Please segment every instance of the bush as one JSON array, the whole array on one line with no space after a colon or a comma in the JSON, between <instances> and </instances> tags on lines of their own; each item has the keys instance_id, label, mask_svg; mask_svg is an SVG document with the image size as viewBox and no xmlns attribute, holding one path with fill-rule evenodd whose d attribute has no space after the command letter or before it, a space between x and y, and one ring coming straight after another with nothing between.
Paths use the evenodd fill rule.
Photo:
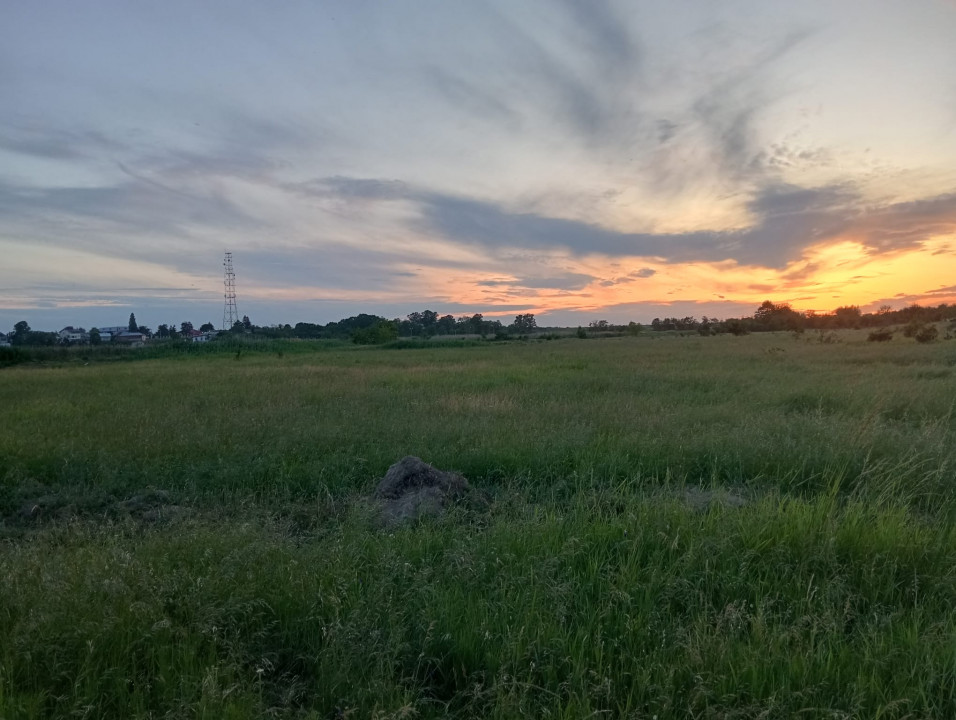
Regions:
<instances>
[{"instance_id":1,"label":"bush","mask_svg":"<svg viewBox=\"0 0 956 720\"><path fill-rule=\"evenodd\" d=\"M912 321L905 326L903 332L904 337L910 338L915 337L924 327L924 323L917 321Z\"/></svg>"},{"instance_id":2,"label":"bush","mask_svg":"<svg viewBox=\"0 0 956 720\"><path fill-rule=\"evenodd\" d=\"M939 333L935 325L927 325L919 330L914 336L914 338L917 342L924 343L934 342L937 338Z\"/></svg>"},{"instance_id":3,"label":"bush","mask_svg":"<svg viewBox=\"0 0 956 720\"><path fill-rule=\"evenodd\" d=\"M371 345L388 343L397 340L398 336L398 330L394 323L387 321L380 321L374 325L353 331L351 338L353 343L363 345Z\"/></svg>"},{"instance_id":4,"label":"bush","mask_svg":"<svg viewBox=\"0 0 956 720\"><path fill-rule=\"evenodd\" d=\"M733 319L726 321L725 326L728 332L729 332L736 336L741 336L749 334L749 330L743 322L737 319Z\"/></svg>"},{"instance_id":5,"label":"bush","mask_svg":"<svg viewBox=\"0 0 956 720\"><path fill-rule=\"evenodd\" d=\"M893 332L886 328L881 328L870 333L868 337L868 341L873 342L884 342L892 340L893 336Z\"/></svg>"}]
</instances>

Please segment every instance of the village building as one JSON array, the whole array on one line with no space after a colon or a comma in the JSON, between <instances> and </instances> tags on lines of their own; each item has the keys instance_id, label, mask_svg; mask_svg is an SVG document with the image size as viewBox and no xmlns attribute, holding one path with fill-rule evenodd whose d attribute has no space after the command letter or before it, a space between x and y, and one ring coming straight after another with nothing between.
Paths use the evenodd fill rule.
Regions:
<instances>
[{"instance_id":1,"label":"village building","mask_svg":"<svg viewBox=\"0 0 956 720\"><path fill-rule=\"evenodd\" d=\"M82 328L75 328L72 326L67 326L57 333L61 342L89 342L89 334Z\"/></svg>"},{"instance_id":2,"label":"village building","mask_svg":"<svg viewBox=\"0 0 956 720\"><path fill-rule=\"evenodd\" d=\"M113 342L116 343L129 345L135 347L143 346L146 340L146 336L143 333L137 332L124 331L117 334L113 337Z\"/></svg>"}]
</instances>

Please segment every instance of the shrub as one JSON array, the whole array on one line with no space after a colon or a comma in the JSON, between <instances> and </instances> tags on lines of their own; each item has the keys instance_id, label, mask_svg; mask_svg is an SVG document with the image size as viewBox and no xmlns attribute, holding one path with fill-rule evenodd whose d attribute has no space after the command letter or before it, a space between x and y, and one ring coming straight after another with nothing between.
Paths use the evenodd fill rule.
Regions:
<instances>
[{"instance_id":1,"label":"shrub","mask_svg":"<svg viewBox=\"0 0 956 720\"><path fill-rule=\"evenodd\" d=\"M938 336L938 330L935 325L927 325L919 330L914 336L914 338L917 342L924 343L934 342Z\"/></svg>"},{"instance_id":2,"label":"shrub","mask_svg":"<svg viewBox=\"0 0 956 720\"><path fill-rule=\"evenodd\" d=\"M915 337L924 327L924 323L917 321L912 321L905 326L903 332L904 337L910 338Z\"/></svg>"},{"instance_id":3,"label":"shrub","mask_svg":"<svg viewBox=\"0 0 956 720\"><path fill-rule=\"evenodd\" d=\"M887 328L882 328L871 332L868 336L868 341L873 342L884 342L892 340L893 336L893 332Z\"/></svg>"},{"instance_id":4,"label":"shrub","mask_svg":"<svg viewBox=\"0 0 956 720\"><path fill-rule=\"evenodd\" d=\"M736 336L740 336L749 334L749 330L744 323L737 319L733 319L726 321L725 326L729 332Z\"/></svg>"},{"instance_id":5,"label":"shrub","mask_svg":"<svg viewBox=\"0 0 956 720\"><path fill-rule=\"evenodd\" d=\"M384 344L398 339L398 330L394 323L387 321L381 321L372 326L353 331L351 338L353 343L363 345Z\"/></svg>"}]
</instances>

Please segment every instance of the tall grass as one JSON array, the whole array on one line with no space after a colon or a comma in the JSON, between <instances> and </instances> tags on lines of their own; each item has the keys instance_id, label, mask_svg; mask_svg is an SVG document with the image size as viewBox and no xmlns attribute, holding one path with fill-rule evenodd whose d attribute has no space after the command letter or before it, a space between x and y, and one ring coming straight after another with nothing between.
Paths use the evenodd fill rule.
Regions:
<instances>
[{"instance_id":1,"label":"tall grass","mask_svg":"<svg viewBox=\"0 0 956 720\"><path fill-rule=\"evenodd\" d=\"M956 346L874 345L846 333L843 343L823 345L777 336L600 340L395 350L346 348L313 354L252 352L106 365L6 369L0 373L0 517L0 717L588 717L956 717L956 554L953 481ZM361 500L389 464L407 453L462 472L494 499L489 510L459 507L446 517L384 532ZM686 486L733 493L750 504L691 506L683 500ZM136 509L155 500L163 513Z\"/></svg>"}]
</instances>

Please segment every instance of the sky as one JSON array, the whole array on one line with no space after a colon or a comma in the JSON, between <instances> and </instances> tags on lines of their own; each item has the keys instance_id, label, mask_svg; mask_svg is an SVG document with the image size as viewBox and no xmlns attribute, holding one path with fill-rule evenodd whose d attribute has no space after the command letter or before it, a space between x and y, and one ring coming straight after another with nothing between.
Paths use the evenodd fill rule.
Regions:
<instances>
[{"instance_id":1,"label":"sky","mask_svg":"<svg viewBox=\"0 0 956 720\"><path fill-rule=\"evenodd\" d=\"M238 311L260 325L330 321L364 312L397 318L425 308L457 316L479 312L509 322L518 313L535 313L539 325L581 325L594 320L647 322L655 316L749 316L764 299L822 313L851 303L867 310L956 300L956 0L668 0L485 0L481 2L340 0L167 0L156 2L46 0L0 4L0 331L26 319L33 329L124 325L132 311L141 324L223 322L223 253L233 253Z\"/></svg>"}]
</instances>

